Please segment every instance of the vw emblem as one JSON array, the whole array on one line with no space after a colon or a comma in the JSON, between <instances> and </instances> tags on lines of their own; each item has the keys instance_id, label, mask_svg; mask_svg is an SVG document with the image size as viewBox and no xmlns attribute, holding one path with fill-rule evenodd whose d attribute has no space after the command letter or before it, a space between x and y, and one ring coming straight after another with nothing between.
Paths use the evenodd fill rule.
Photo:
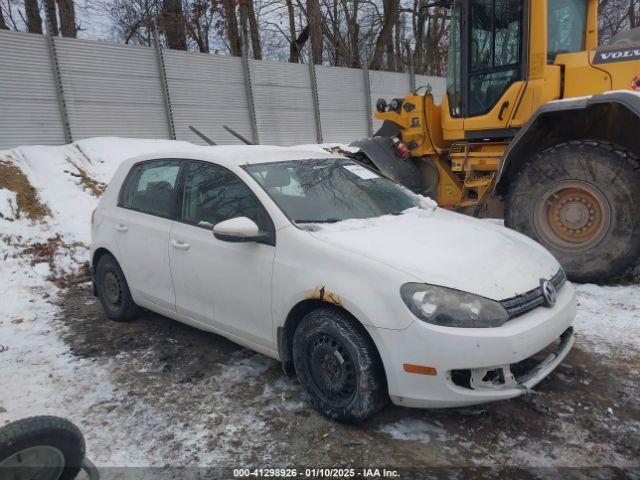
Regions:
<instances>
[{"instance_id":1,"label":"vw emblem","mask_svg":"<svg viewBox=\"0 0 640 480\"><path fill-rule=\"evenodd\" d=\"M541 287L543 296L547 307L551 307L555 305L557 297L557 292L555 286L548 280L541 280Z\"/></svg>"}]
</instances>

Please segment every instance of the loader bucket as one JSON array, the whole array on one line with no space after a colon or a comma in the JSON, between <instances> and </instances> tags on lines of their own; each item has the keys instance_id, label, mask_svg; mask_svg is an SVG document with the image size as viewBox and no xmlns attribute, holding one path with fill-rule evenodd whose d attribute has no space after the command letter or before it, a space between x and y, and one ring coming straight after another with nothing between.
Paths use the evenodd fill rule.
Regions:
<instances>
[{"instance_id":1,"label":"loader bucket","mask_svg":"<svg viewBox=\"0 0 640 480\"><path fill-rule=\"evenodd\" d=\"M398 156L389 137L374 137L356 141L350 144L350 146L359 148L361 151L381 173L403 185L416 193L422 193L424 189L421 172L412 159L405 160Z\"/></svg>"}]
</instances>

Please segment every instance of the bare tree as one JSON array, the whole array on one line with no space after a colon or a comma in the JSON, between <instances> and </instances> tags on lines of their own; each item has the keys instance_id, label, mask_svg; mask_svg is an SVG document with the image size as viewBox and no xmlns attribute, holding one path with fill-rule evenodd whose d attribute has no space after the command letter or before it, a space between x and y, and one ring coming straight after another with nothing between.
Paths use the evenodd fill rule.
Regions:
<instances>
[{"instance_id":1,"label":"bare tree","mask_svg":"<svg viewBox=\"0 0 640 480\"><path fill-rule=\"evenodd\" d=\"M60 20L60 30L63 36L66 37L76 38L77 36L78 28L76 23L75 6L73 0L57 0Z\"/></svg>"},{"instance_id":2,"label":"bare tree","mask_svg":"<svg viewBox=\"0 0 640 480\"><path fill-rule=\"evenodd\" d=\"M52 35L58 36L59 32L57 15L56 6L56 0L44 0L45 15L49 18L51 30Z\"/></svg>"},{"instance_id":3,"label":"bare tree","mask_svg":"<svg viewBox=\"0 0 640 480\"><path fill-rule=\"evenodd\" d=\"M243 32L250 37L250 40L254 58L258 60L262 60L262 52L260 38L260 34L255 12L253 2L252 0L239 0L240 24Z\"/></svg>"},{"instance_id":4,"label":"bare tree","mask_svg":"<svg viewBox=\"0 0 640 480\"><path fill-rule=\"evenodd\" d=\"M382 21L382 27L376 41L373 58L371 62L371 69L382 69L383 65L385 52L389 53L389 52L393 53L392 47L393 41L393 30L399 14L399 0L383 0L384 9L384 13Z\"/></svg>"},{"instance_id":5,"label":"bare tree","mask_svg":"<svg viewBox=\"0 0 640 480\"><path fill-rule=\"evenodd\" d=\"M25 0L25 15L26 17L25 22L27 27L27 31L31 33L43 34L42 25L42 18L40 14L40 9L37 0Z\"/></svg>"},{"instance_id":6,"label":"bare tree","mask_svg":"<svg viewBox=\"0 0 640 480\"><path fill-rule=\"evenodd\" d=\"M312 58L313 64L322 64L323 60L323 39L322 16L319 0L307 0L306 7L306 15L309 28L309 33L311 41Z\"/></svg>"},{"instance_id":7,"label":"bare tree","mask_svg":"<svg viewBox=\"0 0 640 480\"><path fill-rule=\"evenodd\" d=\"M196 44L200 53L210 53L210 39L211 29L214 19L214 15L218 5L214 2L212 5L208 0L194 0L187 10L185 19L187 32L189 36Z\"/></svg>"},{"instance_id":8,"label":"bare tree","mask_svg":"<svg viewBox=\"0 0 640 480\"><path fill-rule=\"evenodd\" d=\"M238 22L236 12L236 4L235 0L222 0L221 2L223 11L223 15L225 20L226 32L230 50L233 56L242 56L242 43L238 27Z\"/></svg>"},{"instance_id":9,"label":"bare tree","mask_svg":"<svg viewBox=\"0 0 640 480\"><path fill-rule=\"evenodd\" d=\"M341 0L343 12L348 33L348 50L345 55L349 58L348 65L357 68L361 66L360 59L360 50L359 46L360 36L360 26L358 22L358 16L360 4L360 0L354 0L350 2L346 0ZM351 11L349 8L349 4L351 4Z\"/></svg>"},{"instance_id":10,"label":"bare tree","mask_svg":"<svg viewBox=\"0 0 640 480\"><path fill-rule=\"evenodd\" d=\"M2 5L0 5L0 29L5 30L9 30L9 27L8 27L4 17Z\"/></svg>"},{"instance_id":11,"label":"bare tree","mask_svg":"<svg viewBox=\"0 0 640 480\"><path fill-rule=\"evenodd\" d=\"M187 50L187 41L185 25L185 21L182 4L182 0L163 0L159 20L160 27L165 36L168 48L179 50Z\"/></svg>"}]
</instances>

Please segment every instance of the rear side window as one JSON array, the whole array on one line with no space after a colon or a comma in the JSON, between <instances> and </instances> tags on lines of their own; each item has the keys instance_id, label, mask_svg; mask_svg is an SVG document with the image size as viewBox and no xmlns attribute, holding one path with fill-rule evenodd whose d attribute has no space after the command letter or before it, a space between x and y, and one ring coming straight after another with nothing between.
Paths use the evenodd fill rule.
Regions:
<instances>
[{"instance_id":1,"label":"rear side window","mask_svg":"<svg viewBox=\"0 0 640 480\"><path fill-rule=\"evenodd\" d=\"M137 165L132 169L124 183L120 196L119 206L149 214L167 218L175 218L177 214L177 185L181 162L177 160L159 160L146 162Z\"/></svg>"}]
</instances>

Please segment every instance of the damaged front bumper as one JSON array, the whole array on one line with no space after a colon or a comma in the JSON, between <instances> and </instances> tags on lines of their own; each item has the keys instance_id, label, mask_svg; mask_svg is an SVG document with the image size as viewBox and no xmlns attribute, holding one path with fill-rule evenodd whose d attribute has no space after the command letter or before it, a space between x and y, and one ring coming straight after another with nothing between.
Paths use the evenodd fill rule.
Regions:
<instances>
[{"instance_id":1,"label":"damaged front bumper","mask_svg":"<svg viewBox=\"0 0 640 480\"><path fill-rule=\"evenodd\" d=\"M574 342L572 324L576 315L576 299L574 286L568 281L558 292L557 302L553 308L539 307L496 328L448 328L416 321L404 330L367 328L378 348L386 371L390 398L397 405L420 408L437 408L460 407L514 398L530 390L552 372L567 356ZM405 364L427 367L424 374L405 370Z\"/></svg>"},{"instance_id":2,"label":"damaged front bumper","mask_svg":"<svg viewBox=\"0 0 640 480\"><path fill-rule=\"evenodd\" d=\"M473 390L498 390L519 389L527 392L550 374L564 359L570 351L574 343L575 338L573 327L569 327L560 337L558 344L543 360L539 361L534 357L528 358L517 364L509 364L492 367L455 370L451 371L449 379L456 386ZM523 363L534 364L534 366L522 367Z\"/></svg>"}]
</instances>

